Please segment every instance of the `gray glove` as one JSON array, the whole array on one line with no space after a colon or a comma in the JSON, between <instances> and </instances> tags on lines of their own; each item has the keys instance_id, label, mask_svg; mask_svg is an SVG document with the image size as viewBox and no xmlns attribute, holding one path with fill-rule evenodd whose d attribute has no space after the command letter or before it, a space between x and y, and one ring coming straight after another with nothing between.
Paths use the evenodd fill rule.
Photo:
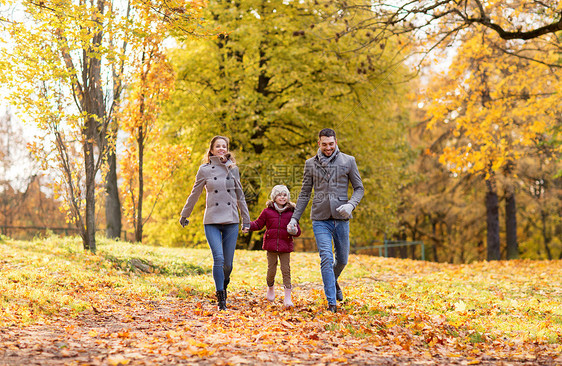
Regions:
<instances>
[{"instance_id":1,"label":"gray glove","mask_svg":"<svg viewBox=\"0 0 562 366\"><path fill-rule=\"evenodd\" d=\"M291 235L295 235L298 233L298 229L297 224L298 226L298 222L296 219L292 218L291 219L288 225L287 226L287 232Z\"/></svg>"},{"instance_id":2,"label":"gray glove","mask_svg":"<svg viewBox=\"0 0 562 366\"><path fill-rule=\"evenodd\" d=\"M189 224L189 220L185 217L180 217L180 218L179 222L182 227L184 227L188 225Z\"/></svg>"},{"instance_id":3,"label":"gray glove","mask_svg":"<svg viewBox=\"0 0 562 366\"><path fill-rule=\"evenodd\" d=\"M336 208L336 211L342 216L346 219L350 217L354 207L352 204L346 203Z\"/></svg>"}]
</instances>

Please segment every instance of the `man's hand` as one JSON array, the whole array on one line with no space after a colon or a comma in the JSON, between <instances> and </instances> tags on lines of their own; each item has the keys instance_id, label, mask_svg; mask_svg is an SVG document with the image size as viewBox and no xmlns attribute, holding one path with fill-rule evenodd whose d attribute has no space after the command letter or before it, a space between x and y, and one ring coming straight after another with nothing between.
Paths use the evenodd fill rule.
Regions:
<instances>
[{"instance_id":1,"label":"man's hand","mask_svg":"<svg viewBox=\"0 0 562 366\"><path fill-rule=\"evenodd\" d=\"M185 217L180 217L180 218L179 222L182 227L184 227L188 225L189 224L189 220Z\"/></svg>"},{"instance_id":2,"label":"man's hand","mask_svg":"<svg viewBox=\"0 0 562 366\"><path fill-rule=\"evenodd\" d=\"M336 211L346 219L350 217L354 207L352 204L346 203L336 208Z\"/></svg>"},{"instance_id":3,"label":"man's hand","mask_svg":"<svg viewBox=\"0 0 562 366\"><path fill-rule=\"evenodd\" d=\"M287 232L291 235L296 235L298 232L298 227L297 229L298 222L296 219L292 218L291 219L288 225L287 226Z\"/></svg>"}]
</instances>

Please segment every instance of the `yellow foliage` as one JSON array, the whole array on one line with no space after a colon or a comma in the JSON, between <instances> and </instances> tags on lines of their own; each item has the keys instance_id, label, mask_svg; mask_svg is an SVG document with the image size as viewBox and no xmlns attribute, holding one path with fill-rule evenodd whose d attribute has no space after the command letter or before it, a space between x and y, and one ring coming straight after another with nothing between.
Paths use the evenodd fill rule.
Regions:
<instances>
[{"instance_id":1,"label":"yellow foliage","mask_svg":"<svg viewBox=\"0 0 562 366\"><path fill-rule=\"evenodd\" d=\"M446 74L436 79L424 93L426 97L423 101L430 119L427 128L432 129L438 124L446 124L455 138L442 152L440 161L454 172L481 173L489 174L499 170L509 161L514 161L527 148L535 144L549 134L550 129L557 125L557 116L561 110L556 90L560 90L561 71L547 67L543 63L551 62L555 48L532 51L532 41L522 44L501 40L493 31L480 29L475 32L465 33L459 46L455 57ZM528 58L518 58L501 51L501 48L512 49L517 48L530 50L520 52ZM539 62L530 62L531 57Z\"/></svg>"},{"instance_id":2,"label":"yellow foliage","mask_svg":"<svg viewBox=\"0 0 562 366\"><path fill-rule=\"evenodd\" d=\"M153 120L159 112L159 99L165 100L170 91L169 85L174 76L162 55L162 41L173 32L180 31L192 34L201 21L198 15L205 4L201 1L178 0L156 4L152 2L134 0L130 2L105 1L89 2L69 0L48 0L37 2L2 1L3 7L18 7L1 25L7 36L5 44L0 47L0 59L10 67L0 69L0 80L6 81L11 103L17 106L22 120L34 123L43 133L41 140L31 146L34 154L45 168L56 172L55 192L66 200L64 210L79 227L90 226L93 220L83 219L87 216L93 217L95 213L95 199L85 193L94 191L98 172L104 163L108 152L114 148L116 139L115 114L122 97L122 87L145 75L142 89L132 89L131 109L141 113L131 117L131 121L143 124ZM141 100L142 108L133 104ZM89 210L84 209L87 201Z\"/></svg>"}]
</instances>

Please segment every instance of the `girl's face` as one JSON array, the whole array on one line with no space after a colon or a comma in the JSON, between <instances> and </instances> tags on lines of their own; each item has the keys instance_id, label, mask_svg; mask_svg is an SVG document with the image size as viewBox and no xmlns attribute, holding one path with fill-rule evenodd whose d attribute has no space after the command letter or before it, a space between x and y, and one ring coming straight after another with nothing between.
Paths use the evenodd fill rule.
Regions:
<instances>
[{"instance_id":1,"label":"girl's face","mask_svg":"<svg viewBox=\"0 0 562 366\"><path fill-rule=\"evenodd\" d=\"M284 206L287 202L288 201L286 193L281 193L277 195L274 201L279 205L282 206Z\"/></svg>"},{"instance_id":2,"label":"girl's face","mask_svg":"<svg viewBox=\"0 0 562 366\"><path fill-rule=\"evenodd\" d=\"M211 153L215 156L222 157L220 158L224 157L224 155L228 153L228 147L227 142L223 139L217 139L214 143Z\"/></svg>"}]
</instances>

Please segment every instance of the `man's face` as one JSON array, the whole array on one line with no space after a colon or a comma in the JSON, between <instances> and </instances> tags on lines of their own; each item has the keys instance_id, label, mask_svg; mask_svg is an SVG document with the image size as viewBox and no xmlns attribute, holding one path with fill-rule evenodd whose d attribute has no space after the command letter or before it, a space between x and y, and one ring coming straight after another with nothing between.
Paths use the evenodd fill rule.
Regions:
<instances>
[{"instance_id":1,"label":"man's face","mask_svg":"<svg viewBox=\"0 0 562 366\"><path fill-rule=\"evenodd\" d=\"M332 155L334 152L337 145L337 141L335 137L333 136L328 137L326 136L321 136L319 139L318 144L321 151L324 155L328 157Z\"/></svg>"}]
</instances>

